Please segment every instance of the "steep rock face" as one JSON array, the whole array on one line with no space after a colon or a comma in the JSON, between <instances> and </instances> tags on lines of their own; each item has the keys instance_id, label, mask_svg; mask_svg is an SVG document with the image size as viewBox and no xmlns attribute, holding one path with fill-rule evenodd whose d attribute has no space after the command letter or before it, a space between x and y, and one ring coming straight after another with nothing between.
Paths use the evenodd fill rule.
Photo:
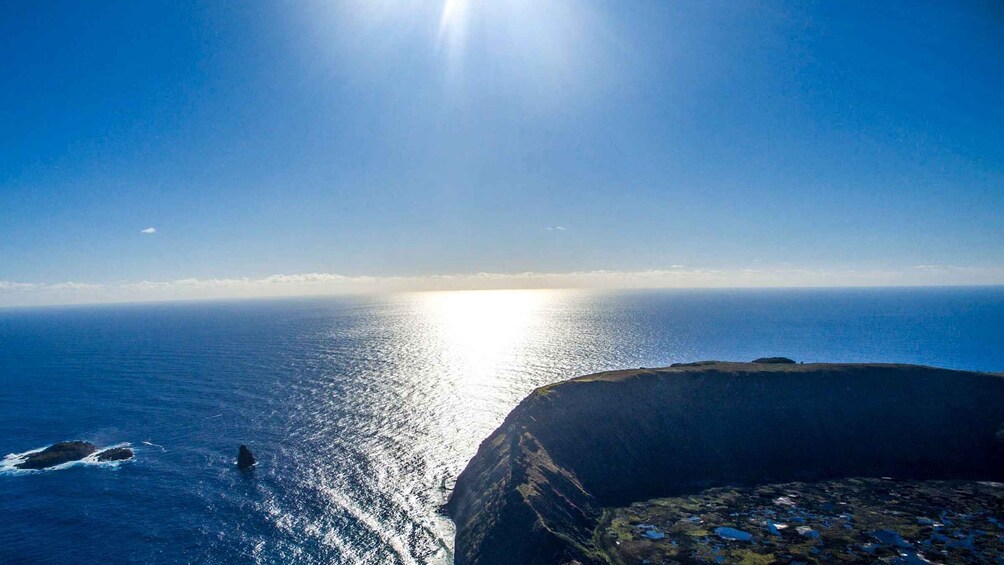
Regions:
<instances>
[{"instance_id":1,"label":"steep rock face","mask_svg":"<svg viewBox=\"0 0 1004 565\"><path fill-rule=\"evenodd\" d=\"M1004 426L1004 380L1001 376L904 365L819 365L716 363L667 368L620 371L587 376L540 388L523 401L482 445L459 479L446 509L457 524L456 564L603 562L593 542L593 532L604 507L718 485L811 480L852 476L924 478L1004 479L1004 441L997 437Z\"/></svg>"},{"instance_id":2,"label":"steep rock face","mask_svg":"<svg viewBox=\"0 0 1004 565\"><path fill-rule=\"evenodd\" d=\"M555 464L546 450L533 435L524 428L520 419L521 411L518 407L492 436L482 444L477 455L460 477L447 507L458 527L455 563L557 563L577 557L590 545L596 517L601 511L593 496L586 492L573 474Z\"/></svg>"}]
</instances>

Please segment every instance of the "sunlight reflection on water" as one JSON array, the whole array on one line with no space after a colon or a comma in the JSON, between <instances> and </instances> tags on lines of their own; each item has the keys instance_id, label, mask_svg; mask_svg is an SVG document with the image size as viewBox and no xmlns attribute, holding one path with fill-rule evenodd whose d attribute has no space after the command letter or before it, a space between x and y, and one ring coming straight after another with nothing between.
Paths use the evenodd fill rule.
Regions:
<instances>
[{"instance_id":1,"label":"sunlight reflection on water","mask_svg":"<svg viewBox=\"0 0 1004 565\"><path fill-rule=\"evenodd\" d=\"M544 355L559 337L544 314L555 309L568 294L552 291L464 291L404 295L383 315L373 319L368 331L360 335L358 325L350 330L357 338L384 343L390 349L356 366L361 373L349 384L349 393L327 397L332 409L316 412L321 418L344 409L345 397L351 397L363 416L356 425L367 433L346 449L357 450L351 460L365 463L351 473L353 480L363 481L362 489L338 478L325 491L332 504L365 526L392 554L377 551L373 563L392 559L402 562L451 561L452 525L435 511L449 493L441 487L457 476L480 442L524 395L547 380L550 373L536 369L548 365ZM314 424L337 436L330 421ZM349 540L342 544L357 548L359 540ZM347 336L332 334L336 342Z\"/></svg>"},{"instance_id":2,"label":"sunlight reflection on water","mask_svg":"<svg viewBox=\"0 0 1004 565\"><path fill-rule=\"evenodd\" d=\"M0 366L6 382L0 393L0 445L15 453L63 439L90 438L102 443L132 442L137 459L113 473L69 469L16 478L0 475L0 547L16 561L47 561L54 553L76 562L96 561L108 546L102 532L116 531L115 544L140 561L303 563L449 563L453 525L436 511L449 494L440 485L449 485L511 409L536 387L595 371L715 358L741 360L781 354L800 360L905 362L998 371L1004 368L1004 295L1000 289L896 290L586 292L522 290L418 293L379 297L86 308L0 314ZM234 471L234 447L247 441L260 463L249 475ZM47 519L21 521L24 511Z\"/></svg>"},{"instance_id":3,"label":"sunlight reflection on water","mask_svg":"<svg viewBox=\"0 0 1004 565\"><path fill-rule=\"evenodd\" d=\"M571 368L600 370L611 366L618 339L608 335L597 348L604 323L587 315L592 295L585 292L541 290L436 292L401 295L372 309L363 308L348 322L318 336L317 387L305 386L295 426L299 430L311 430L311 440L324 443L315 449L338 449L338 473L312 462L314 467L304 484L316 486L329 507L327 515L344 517L317 531L324 545L352 561L451 562L452 524L436 511L449 494L447 489L485 438L533 388L570 376ZM621 339L630 339L631 331L621 325ZM372 548L360 555L359 546ZM368 344L361 352L358 343Z\"/></svg>"},{"instance_id":4,"label":"sunlight reflection on water","mask_svg":"<svg viewBox=\"0 0 1004 565\"><path fill-rule=\"evenodd\" d=\"M324 460L310 459L302 487L313 485L326 508L323 527L310 523L298 534L317 537L317 542L350 562L450 562L453 525L436 511L449 492L441 487L457 476L482 440L523 396L556 376L554 371L542 370L562 338L549 316L574 294L551 291L466 291L404 294L373 309L362 308L352 320L316 335L317 359L307 361L316 377L311 385L298 387L297 415L290 424L314 444L310 451L330 453ZM276 515L276 525L294 531L297 518ZM357 343L367 343L365 351Z\"/></svg>"},{"instance_id":5,"label":"sunlight reflection on water","mask_svg":"<svg viewBox=\"0 0 1004 565\"><path fill-rule=\"evenodd\" d=\"M682 294L655 309L644 296L627 299L597 292L520 290L416 293L398 296L373 308L359 310L359 315L321 338L320 356L331 364L320 371L338 383L339 393L316 396L319 389L306 390L319 404L307 401L309 419L297 425L316 430L320 437L345 449L338 472L320 471L304 484L320 486L333 514L346 514L346 521L336 523L335 535L348 537L333 545L349 560L368 562L451 562L452 524L435 511L449 493L439 487L457 476L483 440L521 399L537 387L579 374L628 366L658 366L702 356L702 347L721 357L723 343L740 358L758 356L774 339L794 343L788 330L760 311L762 335L750 338L744 333L750 300L734 312L717 305L702 317L693 314L707 307L705 294ZM769 305L773 299L768 293L761 298ZM729 301L727 293L714 299ZM333 531L321 529L329 538Z\"/></svg>"}]
</instances>

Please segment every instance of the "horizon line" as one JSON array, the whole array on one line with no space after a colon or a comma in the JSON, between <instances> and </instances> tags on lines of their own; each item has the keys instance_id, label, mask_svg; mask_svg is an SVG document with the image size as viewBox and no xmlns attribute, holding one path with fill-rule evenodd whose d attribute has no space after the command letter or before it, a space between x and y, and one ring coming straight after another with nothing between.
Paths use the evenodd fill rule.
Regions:
<instances>
[{"instance_id":1,"label":"horizon line","mask_svg":"<svg viewBox=\"0 0 1004 565\"><path fill-rule=\"evenodd\" d=\"M130 300L95 302L77 302L13 305L0 304L0 311L109 306L132 306L178 304L206 304L232 302L259 302L293 300L315 300L329 298L372 297L430 293L551 291L564 292L600 292L688 291L815 291L838 290L888 290L981 289L1004 288L1004 283L960 283L956 284L926 284L806 286L726 286L589 288L573 287L508 288L403 290L363 292L335 292L320 294L301 294L176 298L168 298L144 300Z\"/></svg>"},{"instance_id":2,"label":"horizon line","mask_svg":"<svg viewBox=\"0 0 1004 565\"><path fill-rule=\"evenodd\" d=\"M0 308L72 305L131 304L239 299L373 295L431 291L526 290L556 290L773 289L984 287L1004 285L1004 268L916 265L908 268L859 270L793 268L727 269L693 268L674 264L671 268L629 271L596 270L559 273L495 273L489 272L407 276L342 275L333 273L276 274L257 278L187 278L164 281L121 281L109 283L29 283L0 280Z\"/></svg>"}]
</instances>

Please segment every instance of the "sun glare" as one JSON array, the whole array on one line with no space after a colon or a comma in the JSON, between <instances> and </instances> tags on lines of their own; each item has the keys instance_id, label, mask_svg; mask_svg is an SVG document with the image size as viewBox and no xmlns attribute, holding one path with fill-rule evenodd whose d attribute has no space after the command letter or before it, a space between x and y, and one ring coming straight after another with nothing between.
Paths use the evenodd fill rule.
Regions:
<instances>
[{"instance_id":1,"label":"sun glare","mask_svg":"<svg viewBox=\"0 0 1004 565\"><path fill-rule=\"evenodd\" d=\"M454 34L463 27L466 19L468 6L468 0L445 0L441 16L439 30L439 38L441 42L446 36Z\"/></svg>"},{"instance_id":2,"label":"sun glare","mask_svg":"<svg viewBox=\"0 0 1004 565\"><path fill-rule=\"evenodd\" d=\"M540 314L552 291L466 291L434 292L423 295L424 306L443 355L443 366L456 377L456 382L475 387L491 387L508 361L519 355L525 344L540 326Z\"/></svg>"}]
</instances>

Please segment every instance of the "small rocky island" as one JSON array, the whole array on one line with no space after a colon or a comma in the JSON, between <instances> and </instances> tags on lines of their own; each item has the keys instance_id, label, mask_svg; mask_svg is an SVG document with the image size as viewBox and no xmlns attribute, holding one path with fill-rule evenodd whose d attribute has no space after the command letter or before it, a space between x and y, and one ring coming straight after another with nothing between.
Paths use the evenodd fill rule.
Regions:
<instances>
[{"instance_id":1,"label":"small rocky island","mask_svg":"<svg viewBox=\"0 0 1004 565\"><path fill-rule=\"evenodd\" d=\"M109 461L118 461L131 459L133 457L133 453L131 449L123 447L116 448L110 448L98 453L97 460L102 462Z\"/></svg>"},{"instance_id":2,"label":"small rocky island","mask_svg":"<svg viewBox=\"0 0 1004 565\"><path fill-rule=\"evenodd\" d=\"M806 563L833 560L856 562L995 562L1001 559L1001 484L1004 479L1004 376L906 365L870 364L798 364L782 358L764 358L755 363L700 362L659 369L624 370L585 376L540 388L527 397L485 441L459 478L446 508L456 525L455 561L458 565L525 563Z\"/></svg>"},{"instance_id":3,"label":"small rocky island","mask_svg":"<svg viewBox=\"0 0 1004 565\"><path fill-rule=\"evenodd\" d=\"M238 468L242 470L247 470L252 468L257 463L251 451L247 446L242 444L239 448L237 463Z\"/></svg>"},{"instance_id":4,"label":"small rocky island","mask_svg":"<svg viewBox=\"0 0 1004 565\"><path fill-rule=\"evenodd\" d=\"M39 470L54 467L62 464L81 460L95 453L97 449L92 443L84 441L65 441L56 443L42 450L27 455L22 462L14 465L15 468L25 470ZM122 447L117 447L104 450L97 453L96 460L102 462L127 460L133 457L132 449Z\"/></svg>"}]
</instances>

